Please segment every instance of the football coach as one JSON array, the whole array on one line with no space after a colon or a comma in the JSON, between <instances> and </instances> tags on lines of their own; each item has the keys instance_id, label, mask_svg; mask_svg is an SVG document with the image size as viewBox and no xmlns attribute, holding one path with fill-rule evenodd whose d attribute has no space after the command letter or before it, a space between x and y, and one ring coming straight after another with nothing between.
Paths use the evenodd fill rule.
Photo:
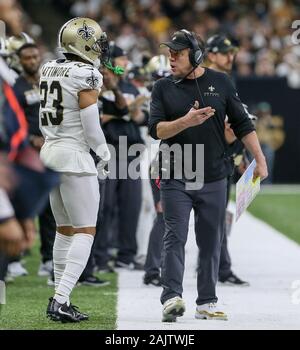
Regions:
<instances>
[{"instance_id":1,"label":"football coach","mask_svg":"<svg viewBox=\"0 0 300 350\"><path fill-rule=\"evenodd\" d=\"M163 290L160 301L163 305L163 321L174 322L178 316L182 316L185 310L185 305L182 298L185 255L185 246L187 238L190 213L194 208L196 242L200 250L200 263L197 274L197 304L195 316L198 319L208 319L227 320L227 315L217 307L216 285L218 278L219 263L224 221L226 202L227 177L232 170L226 154L227 146L224 136L224 122L226 115L236 136L242 141L255 159L257 164L254 173L254 178L266 178L268 174L266 162L260 147L254 127L247 115L232 83L227 75L201 66L204 54L204 47L200 38L194 33L184 29L174 33L170 41L162 44L168 47L172 76L158 80L155 84L152 93L149 126L149 132L154 139L161 139L161 143L170 147L176 144L183 149L185 145L192 145L192 163L194 167L199 156L194 150L200 145L204 145L204 170L203 186L197 189L190 189L187 183L193 181L183 176L179 180L171 170L169 179L161 179L160 187L162 204L165 222L162 269L162 280ZM170 157L171 167L175 168L175 157Z\"/></svg>"}]
</instances>

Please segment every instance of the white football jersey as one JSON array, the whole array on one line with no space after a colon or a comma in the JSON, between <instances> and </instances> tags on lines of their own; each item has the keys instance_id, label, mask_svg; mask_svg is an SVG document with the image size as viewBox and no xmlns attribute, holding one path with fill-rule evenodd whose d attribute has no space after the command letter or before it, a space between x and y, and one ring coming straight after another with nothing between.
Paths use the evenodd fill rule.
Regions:
<instances>
[{"instance_id":1,"label":"white football jersey","mask_svg":"<svg viewBox=\"0 0 300 350\"><path fill-rule=\"evenodd\" d=\"M97 172L93 160L89 153L89 147L84 135L83 128L81 122L78 98L78 93L83 90L95 89L100 92L102 85L102 76L99 71L90 64L66 60L62 60L51 61L45 64L41 70L40 85L40 100L41 100L39 117L40 128L45 138L45 143L42 148L41 153L41 157L44 163L49 167L57 171L64 172L96 174Z\"/></svg>"}]
</instances>

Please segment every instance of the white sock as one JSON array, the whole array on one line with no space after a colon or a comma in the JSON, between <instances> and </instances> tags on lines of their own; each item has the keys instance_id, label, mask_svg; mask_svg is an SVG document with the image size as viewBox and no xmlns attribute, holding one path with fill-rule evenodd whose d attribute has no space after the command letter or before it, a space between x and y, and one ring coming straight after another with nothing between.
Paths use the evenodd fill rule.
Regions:
<instances>
[{"instance_id":1,"label":"white sock","mask_svg":"<svg viewBox=\"0 0 300 350\"><path fill-rule=\"evenodd\" d=\"M89 234L81 233L75 234L67 256L67 261L63 275L57 288L56 293L54 297L58 302L62 304L69 301L69 297L73 289L84 269L87 263L88 259L90 255L92 244L93 244L94 236Z\"/></svg>"},{"instance_id":2,"label":"white sock","mask_svg":"<svg viewBox=\"0 0 300 350\"><path fill-rule=\"evenodd\" d=\"M65 268L67 259L67 255L73 239L73 236L67 236L56 232L56 235L53 248L53 262L54 272L55 286L55 290L57 289Z\"/></svg>"}]
</instances>

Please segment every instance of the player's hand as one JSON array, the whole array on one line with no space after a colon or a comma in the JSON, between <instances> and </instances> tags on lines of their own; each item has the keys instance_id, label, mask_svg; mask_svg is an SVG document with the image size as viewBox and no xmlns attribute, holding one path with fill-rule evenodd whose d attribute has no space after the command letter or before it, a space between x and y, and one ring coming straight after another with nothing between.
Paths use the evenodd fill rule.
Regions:
<instances>
[{"instance_id":1,"label":"player's hand","mask_svg":"<svg viewBox=\"0 0 300 350\"><path fill-rule=\"evenodd\" d=\"M44 139L43 137L32 135L31 137L30 135L30 139L29 137L31 143L33 147L39 150L40 150L43 145L45 140Z\"/></svg>"},{"instance_id":2,"label":"player's hand","mask_svg":"<svg viewBox=\"0 0 300 350\"><path fill-rule=\"evenodd\" d=\"M104 178L105 180L110 172L108 169L108 165L109 161L105 161L101 159L100 160L97 164L97 166L98 178L103 180Z\"/></svg>"},{"instance_id":3,"label":"player's hand","mask_svg":"<svg viewBox=\"0 0 300 350\"><path fill-rule=\"evenodd\" d=\"M267 167L266 162L265 160L261 160L259 161L255 161L257 162L256 167L254 170L253 177L253 181L255 181L259 176L261 180L261 181L268 177L268 171Z\"/></svg>"},{"instance_id":4,"label":"player's hand","mask_svg":"<svg viewBox=\"0 0 300 350\"><path fill-rule=\"evenodd\" d=\"M118 77L109 70L108 69L104 69L103 72L103 83L106 89L109 90L113 90L117 89L118 85Z\"/></svg>"},{"instance_id":5,"label":"player's hand","mask_svg":"<svg viewBox=\"0 0 300 350\"><path fill-rule=\"evenodd\" d=\"M199 108L199 103L200 102L196 101L195 102L191 109L190 110L184 117L187 127L191 127L203 124L205 121L214 115L215 111L216 110L211 107Z\"/></svg>"},{"instance_id":6,"label":"player's hand","mask_svg":"<svg viewBox=\"0 0 300 350\"><path fill-rule=\"evenodd\" d=\"M31 219L25 219L20 222L23 229L25 242L25 249L30 249L33 245L35 240L36 232L34 221Z\"/></svg>"}]
</instances>

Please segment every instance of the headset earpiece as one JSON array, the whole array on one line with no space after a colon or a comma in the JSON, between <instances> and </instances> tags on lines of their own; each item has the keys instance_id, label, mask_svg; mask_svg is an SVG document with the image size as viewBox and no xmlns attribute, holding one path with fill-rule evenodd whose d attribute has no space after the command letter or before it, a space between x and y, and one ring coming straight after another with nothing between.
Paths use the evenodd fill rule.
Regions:
<instances>
[{"instance_id":1,"label":"headset earpiece","mask_svg":"<svg viewBox=\"0 0 300 350\"><path fill-rule=\"evenodd\" d=\"M193 67L196 67L202 62L204 54L198 42L192 33L184 29L180 31L183 32L191 44L192 48L190 50L189 54L189 58L190 62Z\"/></svg>"}]
</instances>

